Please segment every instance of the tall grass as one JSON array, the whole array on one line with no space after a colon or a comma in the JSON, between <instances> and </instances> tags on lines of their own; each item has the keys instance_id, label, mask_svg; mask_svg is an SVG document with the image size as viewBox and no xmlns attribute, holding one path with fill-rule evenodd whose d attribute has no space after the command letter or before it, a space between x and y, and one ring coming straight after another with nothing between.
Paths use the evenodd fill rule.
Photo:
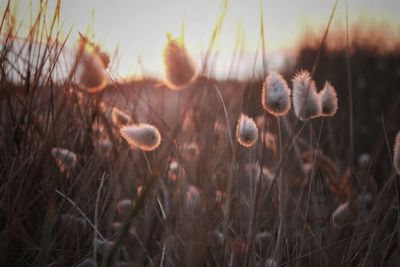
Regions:
<instances>
[{"instance_id":1,"label":"tall grass","mask_svg":"<svg viewBox=\"0 0 400 267\"><path fill-rule=\"evenodd\" d=\"M398 127L392 114L398 112L399 94L383 103L381 113L366 115L369 120L378 120L380 127L371 130L378 138L375 146L358 147L364 134L361 128L363 108L357 100L363 94L353 84L358 75L365 75L357 64L359 59L349 37L346 49L328 53L325 44L335 5L325 31L315 47L305 47L299 54L299 63L268 79L267 68L263 16L261 12L260 38L263 61L263 75L245 82L216 80L208 76L212 68L212 51L221 31L228 6L226 1L210 39L210 44L196 80L185 76L185 88L178 92L169 90L158 82L145 80L139 82L115 81L112 67L102 63L96 70L103 88L89 90L82 82L82 56L81 45L73 52L65 53L66 38L60 39L60 1L55 10L48 11L46 2L42 2L26 38L19 38L17 22L8 0L0 25L2 47L0 51L0 263L5 266L113 266L394 266L399 264L399 210L398 143L393 159L391 149L385 151L384 146L391 147ZM322 108L310 116L302 116L309 96ZM300 83L287 84L294 73L302 68L312 70ZM290 86L295 90L303 90L294 111L290 107ZM278 79L281 92L278 99L266 92ZM386 86L399 86L399 74L391 80L384 80ZM336 65L320 64L331 56L338 61ZM106 59L99 46L90 43L94 52ZM326 79L333 83L320 90ZM376 56L379 63L381 54L368 53L370 57ZM347 88L354 94L347 97ZM353 129L349 135L348 122ZM350 148L351 156L345 156Z\"/></svg>"}]
</instances>

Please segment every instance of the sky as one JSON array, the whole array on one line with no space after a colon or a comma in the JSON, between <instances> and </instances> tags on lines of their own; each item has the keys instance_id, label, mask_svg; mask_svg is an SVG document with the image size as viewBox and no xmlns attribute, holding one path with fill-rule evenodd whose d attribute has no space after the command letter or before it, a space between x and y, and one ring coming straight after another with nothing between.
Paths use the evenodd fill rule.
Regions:
<instances>
[{"instance_id":1,"label":"sky","mask_svg":"<svg viewBox=\"0 0 400 267\"><path fill-rule=\"evenodd\" d=\"M72 27L72 33L67 43L72 47L78 37L78 32L84 33L111 54L118 46L120 54L117 72L124 77L146 75L161 77L163 69L162 52L167 40L166 34L169 33L178 38L182 31L182 22L184 22L184 34L185 46L200 65L218 18L223 8L223 0L112 0L63 0L61 7L61 19L65 36L67 31ZM288 52L301 37L306 28L321 32L328 21L334 2L333 0L229 0L226 16L214 50L218 54L214 71L217 78L226 77L238 37L241 37L242 58L235 73L239 78L248 75L251 71L255 53L260 41L260 8L263 6L266 46L271 68L278 67L284 54ZM400 9L400 0L341 0L338 5L332 26L344 23L347 5L350 24L362 18L376 22L386 22L399 31L400 20L398 13ZM18 17L29 23L30 2L33 11L37 10L39 0L11 1L18 4ZM53 10L56 5L56 0L49 0L49 11ZM0 0L0 12L4 11L6 0Z\"/></svg>"}]
</instances>

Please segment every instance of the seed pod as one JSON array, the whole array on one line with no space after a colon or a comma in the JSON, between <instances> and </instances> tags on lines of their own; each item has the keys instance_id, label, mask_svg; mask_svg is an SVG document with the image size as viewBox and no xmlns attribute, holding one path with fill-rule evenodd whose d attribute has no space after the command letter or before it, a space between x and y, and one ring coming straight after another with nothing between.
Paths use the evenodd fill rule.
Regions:
<instances>
[{"instance_id":1,"label":"seed pod","mask_svg":"<svg viewBox=\"0 0 400 267\"><path fill-rule=\"evenodd\" d=\"M176 181L179 176L180 168L180 167L177 161L176 160L172 160L169 165L168 174L168 176L169 180L173 182Z\"/></svg>"},{"instance_id":2,"label":"seed pod","mask_svg":"<svg viewBox=\"0 0 400 267\"><path fill-rule=\"evenodd\" d=\"M143 188L143 186L138 186L136 190L137 198L140 198L141 193Z\"/></svg>"},{"instance_id":3,"label":"seed pod","mask_svg":"<svg viewBox=\"0 0 400 267\"><path fill-rule=\"evenodd\" d=\"M107 59L108 55L100 51L100 49L92 44L88 40L81 38L79 47L78 49L80 54L79 63L79 85L87 91L91 93L95 93L103 90L107 84L107 78L105 74L105 70L108 64Z\"/></svg>"},{"instance_id":4,"label":"seed pod","mask_svg":"<svg viewBox=\"0 0 400 267\"><path fill-rule=\"evenodd\" d=\"M258 138L258 129L253 119L243 114L241 114L238 120L236 131L236 136L237 140L241 145L246 147L250 147L255 144Z\"/></svg>"},{"instance_id":5,"label":"seed pod","mask_svg":"<svg viewBox=\"0 0 400 267\"><path fill-rule=\"evenodd\" d=\"M323 89L319 92L320 100L321 98L321 103L322 107L321 116L334 116L338 108L338 103L337 94L335 88L328 82L326 82Z\"/></svg>"},{"instance_id":6,"label":"seed pod","mask_svg":"<svg viewBox=\"0 0 400 267\"><path fill-rule=\"evenodd\" d=\"M75 167L77 160L76 154L68 150L68 149L56 147L51 150L51 155L52 155L61 171L71 170Z\"/></svg>"},{"instance_id":7,"label":"seed pod","mask_svg":"<svg viewBox=\"0 0 400 267\"><path fill-rule=\"evenodd\" d=\"M305 121L320 116L322 108L321 101L316 88L315 82L311 78L309 72L305 71L300 71L293 79L293 103L294 111L296 115L300 120Z\"/></svg>"},{"instance_id":8,"label":"seed pod","mask_svg":"<svg viewBox=\"0 0 400 267\"><path fill-rule=\"evenodd\" d=\"M277 143L275 135L270 132L266 132L264 135L264 142L265 148L269 151L274 155L277 155Z\"/></svg>"},{"instance_id":9,"label":"seed pod","mask_svg":"<svg viewBox=\"0 0 400 267\"><path fill-rule=\"evenodd\" d=\"M348 219L350 215L350 211L349 202L346 202L342 204L333 212L332 216L332 220L334 225L337 226L343 225Z\"/></svg>"},{"instance_id":10,"label":"seed pod","mask_svg":"<svg viewBox=\"0 0 400 267\"><path fill-rule=\"evenodd\" d=\"M183 45L183 44L176 40L169 38L168 42L164 51L165 78L165 82L170 89L175 90L180 90L182 89L192 82L195 78L197 70L193 60Z\"/></svg>"},{"instance_id":11,"label":"seed pod","mask_svg":"<svg viewBox=\"0 0 400 267\"><path fill-rule=\"evenodd\" d=\"M190 160L197 159L200 153L200 150L198 144L195 142L190 142L192 143L184 144L182 148L182 153L185 158L185 159Z\"/></svg>"},{"instance_id":12,"label":"seed pod","mask_svg":"<svg viewBox=\"0 0 400 267\"><path fill-rule=\"evenodd\" d=\"M358 166L361 168L367 168L369 163L371 159L371 155L368 153L364 153L360 154L357 160Z\"/></svg>"},{"instance_id":13,"label":"seed pod","mask_svg":"<svg viewBox=\"0 0 400 267\"><path fill-rule=\"evenodd\" d=\"M112 147L113 146L111 141L108 139L102 139L98 141L97 148L98 153L103 156L106 156L110 154Z\"/></svg>"},{"instance_id":14,"label":"seed pod","mask_svg":"<svg viewBox=\"0 0 400 267\"><path fill-rule=\"evenodd\" d=\"M119 126L124 125L128 125L131 121L131 117L126 113L122 111L115 107L113 107L111 115L112 121L114 125Z\"/></svg>"},{"instance_id":15,"label":"seed pod","mask_svg":"<svg viewBox=\"0 0 400 267\"><path fill-rule=\"evenodd\" d=\"M119 201L118 200L116 207L117 210L120 215L125 215L129 214L129 213L133 206L132 200L128 199L123 199Z\"/></svg>"},{"instance_id":16,"label":"seed pod","mask_svg":"<svg viewBox=\"0 0 400 267\"><path fill-rule=\"evenodd\" d=\"M264 109L271 114L275 116L281 116L286 114L290 109L291 104L290 99L290 90L286 82L281 75L275 72L271 72L268 76L263 84L262 97L261 101Z\"/></svg>"},{"instance_id":17,"label":"seed pod","mask_svg":"<svg viewBox=\"0 0 400 267\"><path fill-rule=\"evenodd\" d=\"M189 185L186 192L186 207L189 209L193 208L198 202L200 196L200 192L198 188L192 185Z\"/></svg>"},{"instance_id":18,"label":"seed pod","mask_svg":"<svg viewBox=\"0 0 400 267\"><path fill-rule=\"evenodd\" d=\"M120 132L121 136L130 144L133 149L138 148L144 151L151 151L155 149L160 145L161 141L161 136L159 130L155 126L148 124L142 123L138 123L140 124L135 124L127 126L121 127Z\"/></svg>"}]
</instances>

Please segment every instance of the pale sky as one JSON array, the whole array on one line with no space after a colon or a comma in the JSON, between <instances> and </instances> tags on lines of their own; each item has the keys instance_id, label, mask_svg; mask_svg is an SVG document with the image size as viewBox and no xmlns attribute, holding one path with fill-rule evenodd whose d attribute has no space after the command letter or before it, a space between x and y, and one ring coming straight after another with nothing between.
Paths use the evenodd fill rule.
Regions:
<instances>
[{"instance_id":1,"label":"pale sky","mask_svg":"<svg viewBox=\"0 0 400 267\"><path fill-rule=\"evenodd\" d=\"M102 45L106 51L112 53L118 45L122 53L118 72L123 76L135 74L140 75L138 60L140 56L146 74L161 77L162 73L162 52L166 42L166 33L169 32L176 37L180 36L183 19L185 27L185 46L195 57L199 61L208 45L210 38L218 17L223 7L223 2L218 0L69 0L63 0L61 8L61 19L64 31L74 27L68 44L72 46L77 39L77 32L86 33L89 25L92 30L88 35L95 41ZM265 34L268 54L275 59L293 46L307 27L321 31L328 20L334 1L329 0L263 0ZM237 38L239 32L243 34L245 53L242 66L238 71L238 76L245 75L249 73L260 36L260 0L228 0L228 9L220 35L215 47L218 54L215 72L217 76L224 77L228 69ZM398 31L400 23L400 0L341 0L338 5L332 26L344 21L346 5L348 5L350 22L357 21L361 17L378 22L384 21L390 24ZM29 18L29 0L19 0L18 13L20 18L25 18ZM49 0L49 10L54 10L56 0ZM3 14L6 0L0 0L0 10ZM37 9L38 0L32 0L33 11Z\"/></svg>"}]
</instances>

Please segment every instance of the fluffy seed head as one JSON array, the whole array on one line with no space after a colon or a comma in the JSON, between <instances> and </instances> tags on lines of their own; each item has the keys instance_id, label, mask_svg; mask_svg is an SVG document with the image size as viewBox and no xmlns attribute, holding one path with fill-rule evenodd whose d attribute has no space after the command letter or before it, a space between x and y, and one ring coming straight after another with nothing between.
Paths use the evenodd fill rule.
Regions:
<instances>
[{"instance_id":1,"label":"fluffy seed head","mask_svg":"<svg viewBox=\"0 0 400 267\"><path fill-rule=\"evenodd\" d=\"M92 131L93 135L97 137L98 138L102 136L105 131L105 128L103 124L96 120L96 121L93 122L92 127Z\"/></svg>"},{"instance_id":2,"label":"fluffy seed head","mask_svg":"<svg viewBox=\"0 0 400 267\"><path fill-rule=\"evenodd\" d=\"M321 101L316 88L315 82L311 78L309 72L305 71L300 71L293 79L293 105L296 116L301 120L304 121L320 116L322 108Z\"/></svg>"},{"instance_id":3,"label":"fluffy seed head","mask_svg":"<svg viewBox=\"0 0 400 267\"><path fill-rule=\"evenodd\" d=\"M342 204L333 212L332 217L333 224L336 226L339 226L345 223L350 215L350 211L349 202L346 202Z\"/></svg>"},{"instance_id":4,"label":"fluffy seed head","mask_svg":"<svg viewBox=\"0 0 400 267\"><path fill-rule=\"evenodd\" d=\"M219 205L223 205L223 201L225 197L225 193L224 193L220 190L216 190L215 193L215 202Z\"/></svg>"},{"instance_id":5,"label":"fluffy seed head","mask_svg":"<svg viewBox=\"0 0 400 267\"><path fill-rule=\"evenodd\" d=\"M255 122L258 128L262 130L265 129L266 125L266 121L263 115L260 115L255 118Z\"/></svg>"},{"instance_id":6,"label":"fluffy seed head","mask_svg":"<svg viewBox=\"0 0 400 267\"><path fill-rule=\"evenodd\" d=\"M322 107L321 116L334 116L338 108L338 103L337 94L335 88L328 82L326 82L323 88L319 93L320 98Z\"/></svg>"},{"instance_id":7,"label":"fluffy seed head","mask_svg":"<svg viewBox=\"0 0 400 267\"><path fill-rule=\"evenodd\" d=\"M101 155L106 156L110 154L112 147L113 146L111 141L108 139L102 138L104 139L99 140L96 145L97 152Z\"/></svg>"},{"instance_id":8,"label":"fluffy seed head","mask_svg":"<svg viewBox=\"0 0 400 267\"><path fill-rule=\"evenodd\" d=\"M200 194L200 192L198 188L192 185L190 185L187 190L187 198L190 200L194 200L198 198L199 198Z\"/></svg>"},{"instance_id":9,"label":"fluffy seed head","mask_svg":"<svg viewBox=\"0 0 400 267\"><path fill-rule=\"evenodd\" d=\"M121 136L130 144L133 149L138 148L144 151L151 151L155 149L160 145L161 141L161 136L159 130L154 126L149 124L143 123L138 123L140 124L135 124L127 126L121 127L120 132Z\"/></svg>"},{"instance_id":10,"label":"fluffy seed head","mask_svg":"<svg viewBox=\"0 0 400 267\"><path fill-rule=\"evenodd\" d=\"M281 75L275 72L273 72L268 75L263 85L262 94L262 104L265 110L272 114L272 115L279 116L285 115L290 109L291 104L290 99L290 90L286 82Z\"/></svg>"},{"instance_id":11,"label":"fluffy seed head","mask_svg":"<svg viewBox=\"0 0 400 267\"><path fill-rule=\"evenodd\" d=\"M122 215L127 215L130 211L133 206L133 204L131 200L129 199L122 199L117 203L116 208L119 214Z\"/></svg>"},{"instance_id":12,"label":"fluffy seed head","mask_svg":"<svg viewBox=\"0 0 400 267\"><path fill-rule=\"evenodd\" d=\"M77 160L76 154L72 152L67 149L56 147L51 150L51 154L55 160L61 171L69 170L74 168L76 164Z\"/></svg>"},{"instance_id":13,"label":"fluffy seed head","mask_svg":"<svg viewBox=\"0 0 400 267\"><path fill-rule=\"evenodd\" d=\"M217 121L214 122L214 131L216 135L221 136L221 137L226 135L227 131L227 130L224 124L223 123L223 122L217 120Z\"/></svg>"},{"instance_id":14,"label":"fluffy seed head","mask_svg":"<svg viewBox=\"0 0 400 267\"><path fill-rule=\"evenodd\" d=\"M180 168L178 162L176 160L172 160L169 165L168 173L168 177L172 182L176 181L179 175Z\"/></svg>"},{"instance_id":15,"label":"fluffy seed head","mask_svg":"<svg viewBox=\"0 0 400 267\"><path fill-rule=\"evenodd\" d=\"M264 144L267 150L271 152L274 155L278 154L277 153L277 143L275 135L270 132L266 132L264 135Z\"/></svg>"},{"instance_id":16,"label":"fluffy seed head","mask_svg":"<svg viewBox=\"0 0 400 267\"><path fill-rule=\"evenodd\" d=\"M113 124L117 126L126 125L130 123L131 121L131 120L130 116L126 113L115 107L113 107L112 110L111 116Z\"/></svg>"},{"instance_id":17,"label":"fluffy seed head","mask_svg":"<svg viewBox=\"0 0 400 267\"><path fill-rule=\"evenodd\" d=\"M260 178L264 179L269 183L273 180L274 176L273 172L266 167L261 167L259 163L253 163L251 164L246 164L244 169L247 175L252 178L256 181Z\"/></svg>"},{"instance_id":18,"label":"fluffy seed head","mask_svg":"<svg viewBox=\"0 0 400 267\"><path fill-rule=\"evenodd\" d=\"M114 221L111 226L112 230L115 232L120 232L120 231L122 227L122 223L118 221Z\"/></svg>"},{"instance_id":19,"label":"fluffy seed head","mask_svg":"<svg viewBox=\"0 0 400 267\"><path fill-rule=\"evenodd\" d=\"M400 175L400 131L396 134L394 148L393 161L394 167L398 175Z\"/></svg>"},{"instance_id":20,"label":"fluffy seed head","mask_svg":"<svg viewBox=\"0 0 400 267\"><path fill-rule=\"evenodd\" d=\"M70 87L65 91L67 91L71 98L74 103L75 104L80 106L82 105L84 101L84 97L83 93L76 90L72 87Z\"/></svg>"},{"instance_id":21,"label":"fluffy seed head","mask_svg":"<svg viewBox=\"0 0 400 267\"><path fill-rule=\"evenodd\" d=\"M105 113L109 113L110 108L108 104L103 101L100 101L99 105L99 109L104 113L107 114Z\"/></svg>"},{"instance_id":22,"label":"fluffy seed head","mask_svg":"<svg viewBox=\"0 0 400 267\"><path fill-rule=\"evenodd\" d=\"M252 119L246 115L242 114L241 114L238 120L236 131L236 136L237 140L242 146L247 147L251 147L257 141L258 137L258 129L253 119Z\"/></svg>"},{"instance_id":23,"label":"fluffy seed head","mask_svg":"<svg viewBox=\"0 0 400 267\"><path fill-rule=\"evenodd\" d=\"M196 142L192 142L190 143L184 144L182 148L182 152L185 159L190 160L197 159L200 153L200 150L198 145Z\"/></svg>"},{"instance_id":24,"label":"fluffy seed head","mask_svg":"<svg viewBox=\"0 0 400 267\"><path fill-rule=\"evenodd\" d=\"M193 119L193 115L189 114L191 115L187 115L183 118L182 127L182 131L186 132L190 132L194 130L195 128L194 120Z\"/></svg>"},{"instance_id":25,"label":"fluffy seed head","mask_svg":"<svg viewBox=\"0 0 400 267\"><path fill-rule=\"evenodd\" d=\"M136 190L137 197L139 198L141 194L143 187L144 186L138 186Z\"/></svg>"},{"instance_id":26,"label":"fluffy seed head","mask_svg":"<svg viewBox=\"0 0 400 267\"><path fill-rule=\"evenodd\" d=\"M114 244L114 242L107 240L103 240L105 241L96 238L93 242L93 245L96 246L97 251L101 254L104 255L108 253L112 248Z\"/></svg>"},{"instance_id":27,"label":"fluffy seed head","mask_svg":"<svg viewBox=\"0 0 400 267\"><path fill-rule=\"evenodd\" d=\"M369 163L371 159L371 155L368 153L363 153L359 155L357 161L359 167L362 168L367 168Z\"/></svg>"},{"instance_id":28,"label":"fluffy seed head","mask_svg":"<svg viewBox=\"0 0 400 267\"><path fill-rule=\"evenodd\" d=\"M81 51L79 65L79 81L81 86L86 90L91 93L95 93L103 90L107 84L107 78L105 74L105 70L107 67L109 59L107 60L108 56L103 52L101 52L99 48L88 42L87 40L81 39L80 42L79 51Z\"/></svg>"},{"instance_id":29,"label":"fluffy seed head","mask_svg":"<svg viewBox=\"0 0 400 267\"><path fill-rule=\"evenodd\" d=\"M189 185L186 192L186 207L190 210L197 204L200 196L200 191L197 187L193 185Z\"/></svg>"},{"instance_id":30,"label":"fluffy seed head","mask_svg":"<svg viewBox=\"0 0 400 267\"><path fill-rule=\"evenodd\" d=\"M177 161L176 160L172 160L170 163L169 167L169 171L176 173L177 173L179 169L179 165Z\"/></svg>"},{"instance_id":31,"label":"fluffy seed head","mask_svg":"<svg viewBox=\"0 0 400 267\"><path fill-rule=\"evenodd\" d=\"M196 73L196 66L193 60L185 48L182 43L169 37L168 42L164 50L165 80L167 86L173 90L180 90L189 84L195 79Z\"/></svg>"}]
</instances>

